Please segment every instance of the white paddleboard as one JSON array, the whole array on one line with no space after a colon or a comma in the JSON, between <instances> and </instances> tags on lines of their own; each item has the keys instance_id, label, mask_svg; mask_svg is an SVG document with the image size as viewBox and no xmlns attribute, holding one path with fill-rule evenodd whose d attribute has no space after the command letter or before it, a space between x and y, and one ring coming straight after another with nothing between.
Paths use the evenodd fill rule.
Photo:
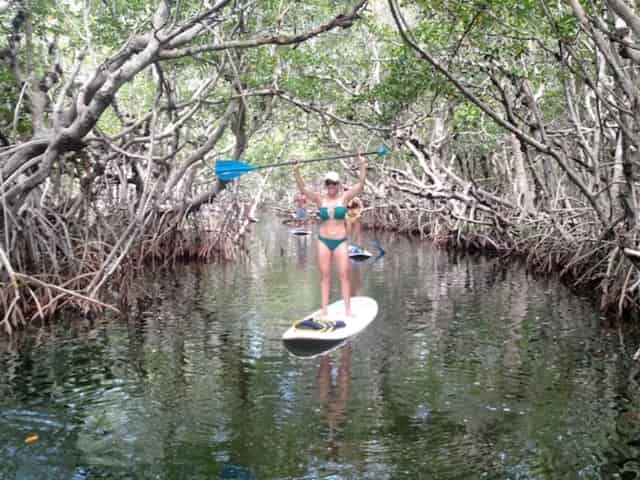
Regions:
<instances>
[{"instance_id":1,"label":"white paddleboard","mask_svg":"<svg viewBox=\"0 0 640 480\"><path fill-rule=\"evenodd\" d=\"M375 318L378 312L378 303L370 297L359 296L350 298L352 316L345 317L344 302L341 300L329 305L327 317L320 317L321 309L294 322L292 326L284 332L282 339L286 341L297 340L308 340L327 342L344 340L357 334L366 328ZM309 320L322 325L323 329L302 328L299 322Z\"/></svg>"},{"instance_id":2,"label":"white paddleboard","mask_svg":"<svg viewBox=\"0 0 640 480\"><path fill-rule=\"evenodd\" d=\"M371 257L373 255L369 251L355 245L349 245L348 252L349 258L355 260L365 260Z\"/></svg>"}]
</instances>

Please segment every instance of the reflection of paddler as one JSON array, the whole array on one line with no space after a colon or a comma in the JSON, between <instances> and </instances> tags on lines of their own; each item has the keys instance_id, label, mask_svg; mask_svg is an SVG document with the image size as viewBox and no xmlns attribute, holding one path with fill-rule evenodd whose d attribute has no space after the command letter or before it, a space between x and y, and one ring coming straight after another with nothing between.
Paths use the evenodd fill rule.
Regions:
<instances>
[{"instance_id":1,"label":"reflection of paddler","mask_svg":"<svg viewBox=\"0 0 640 480\"><path fill-rule=\"evenodd\" d=\"M327 441L328 441L328 449L334 459L337 459L339 446L335 433L341 428L346 417L346 413L347 403L350 397L350 371L351 347L348 345L343 347L340 356L340 361L337 371L337 377L334 384L334 377L332 374L333 367L330 354L323 356L321 360L318 374L319 388L319 396L320 402L324 407L326 414L327 424L329 429Z\"/></svg>"},{"instance_id":2,"label":"reflection of paddler","mask_svg":"<svg viewBox=\"0 0 640 480\"><path fill-rule=\"evenodd\" d=\"M355 296L359 295L361 284L361 280L360 269L357 265L350 269L352 274L351 283L351 288L352 296Z\"/></svg>"},{"instance_id":3,"label":"reflection of paddler","mask_svg":"<svg viewBox=\"0 0 640 480\"><path fill-rule=\"evenodd\" d=\"M306 265L307 255L307 241L306 236L295 236L296 238L297 265L300 267L304 267Z\"/></svg>"}]
</instances>

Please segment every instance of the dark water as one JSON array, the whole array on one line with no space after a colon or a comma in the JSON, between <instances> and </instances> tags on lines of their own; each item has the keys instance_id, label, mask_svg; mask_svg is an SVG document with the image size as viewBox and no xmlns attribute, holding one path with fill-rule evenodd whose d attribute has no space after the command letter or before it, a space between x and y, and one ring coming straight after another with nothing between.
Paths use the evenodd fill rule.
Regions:
<instances>
[{"instance_id":1,"label":"dark water","mask_svg":"<svg viewBox=\"0 0 640 480\"><path fill-rule=\"evenodd\" d=\"M500 260L455 256L400 237L381 236L386 256L359 265L353 272L358 293L376 298L381 310L374 323L351 343L325 356L309 359L293 357L279 339L291 322L319 305L314 240L294 237L276 222L259 224L251 259L243 264L187 267L140 282L148 294L125 319L67 320L0 345L0 479L639 479L640 423L640 392L631 358L637 343L629 333L604 328L595 310L556 282L537 280ZM339 299L335 277L331 299Z\"/></svg>"}]
</instances>

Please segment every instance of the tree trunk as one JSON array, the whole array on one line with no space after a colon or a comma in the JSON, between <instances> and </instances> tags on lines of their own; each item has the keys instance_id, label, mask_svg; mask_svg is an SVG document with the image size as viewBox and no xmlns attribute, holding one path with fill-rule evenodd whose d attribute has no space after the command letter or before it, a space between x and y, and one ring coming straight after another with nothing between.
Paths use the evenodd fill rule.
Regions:
<instances>
[{"instance_id":1,"label":"tree trunk","mask_svg":"<svg viewBox=\"0 0 640 480\"><path fill-rule=\"evenodd\" d=\"M533 201L533 197L528 179L527 179L525 162L522 150L522 146L515 134L510 134L510 140L514 165L514 192L516 204L525 211L530 212L534 211Z\"/></svg>"}]
</instances>

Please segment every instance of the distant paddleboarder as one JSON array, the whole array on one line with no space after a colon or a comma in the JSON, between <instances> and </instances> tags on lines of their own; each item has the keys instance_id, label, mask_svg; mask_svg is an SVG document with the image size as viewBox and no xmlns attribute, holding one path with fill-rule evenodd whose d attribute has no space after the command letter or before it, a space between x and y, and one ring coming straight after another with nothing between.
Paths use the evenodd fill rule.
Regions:
<instances>
[{"instance_id":1,"label":"distant paddleboarder","mask_svg":"<svg viewBox=\"0 0 640 480\"><path fill-rule=\"evenodd\" d=\"M351 200L347 205L346 225L347 229L347 234L351 239L352 243L357 246L361 246L361 223L360 219L363 206L362 202L359 197L355 196ZM348 190L347 185L344 190Z\"/></svg>"},{"instance_id":2,"label":"distant paddleboarder","mask_svg":"<svg viewBox=\"0 0 640 480\"><path fill-rule=\"evenodd\" d=\"M325 192L314 192L306 187L299 170L299 164L295 163L293 168L295 180L299 191L318 206L320 221L317 248L317 257L321 280L321 315L326 316L329 299L331 261L334 257L341 284L341 289L346 315L351 317L350 293L348 244L345 220L347 213L346 207L351 200L363 191L366 173L365 158L359 154L359 180L355 185L346 191L341 188L341 182L338 173L333 171L328 172L324 177Z\"/></svg>"},{"instance_id":3,"label":"distant paddleboarder","mask_svg":"<svg viewBox=\"0 0 640 480\"><path fill-rule=\"evenodd\" d=\"M299 228L303 226L306 220L307 216L306 208L307 206L307 199L306 195L302 192L298 192L294 195L295 217L294 225Z\"/></svg>"}]
</instances>

